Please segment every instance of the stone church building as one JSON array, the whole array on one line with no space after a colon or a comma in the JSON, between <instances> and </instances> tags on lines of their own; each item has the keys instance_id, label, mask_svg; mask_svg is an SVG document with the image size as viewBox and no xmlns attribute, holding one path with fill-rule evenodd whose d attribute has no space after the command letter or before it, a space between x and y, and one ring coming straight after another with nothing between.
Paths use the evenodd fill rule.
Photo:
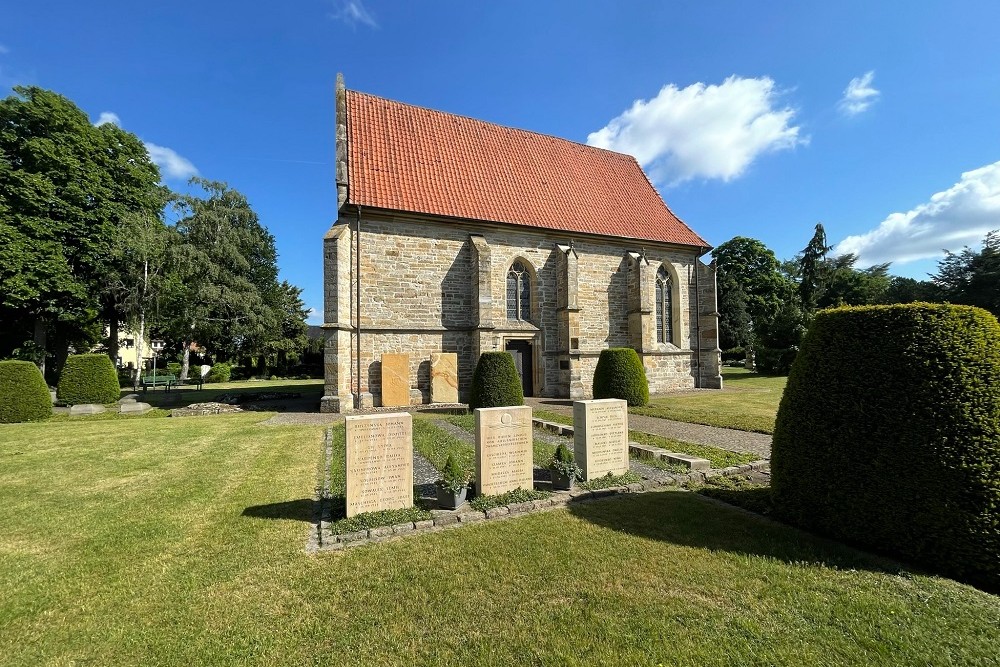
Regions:
<instances>
[{"instance_id":1,"label":"stone church building","mask_svg":"<svg viewBox=\"0 0 1000 667\"><path fill-rule=\"evenodd\" d=\"M526 396L589 398L594 371L601 349L632 346L642 358L652 393L686 387L719 388L721 384L714 268L699 260L711 246L668 209L633 157L557 138L397 102L346 89L338 75L336 93L338 218L324 238L325 304L325 387L322 411L341 412L381 405L381 355L407 353L410 404L429 402L431 353L457 353L459 398L465 401L480 352L507 349L515 358Z\"/></svg>"}]
</instances>

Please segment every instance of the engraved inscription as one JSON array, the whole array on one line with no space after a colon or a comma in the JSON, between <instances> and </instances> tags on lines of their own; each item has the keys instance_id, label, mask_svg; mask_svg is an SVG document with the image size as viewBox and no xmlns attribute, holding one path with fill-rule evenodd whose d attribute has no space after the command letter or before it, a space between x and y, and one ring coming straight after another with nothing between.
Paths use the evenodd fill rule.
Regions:
<instances>
[{"instance_id":1,"label":"engraved inscription","mask_svg":"<svg viewBox=\"0 0 1000 667\"><path fill-rule=\"evenodd\" d=\"M574 402L574 448L578 464L583 471L584 477L588 481L608 474L619 475L629 470L629 463L627 437L627 402L616 399L601 399Z\"/></svg>"},{"instance_id":2,"label":"engraved inscription","mask_svg":"<svg viewBox=\"0 0 1000 667\"><path fill-rule=\"evenodd\" d=\"M413 503L412 417L408 414L395 414L364 416L349 416L345 419L347 432L346 461L346 496L348 517L364 512L411 507Z\"/></svg>"},{"instance_id":3,"label":"engraved inscription","mask_svg":"<svg viewBox=\"0 0 1000 667\"><path fill-rule=\"evenodd\" d=\"M518 488L533 489L531 410L529 407L507 407L503 408L484 408L476 410L476 481L478 494L495 495Z\"/></svg>"}]
</instances>

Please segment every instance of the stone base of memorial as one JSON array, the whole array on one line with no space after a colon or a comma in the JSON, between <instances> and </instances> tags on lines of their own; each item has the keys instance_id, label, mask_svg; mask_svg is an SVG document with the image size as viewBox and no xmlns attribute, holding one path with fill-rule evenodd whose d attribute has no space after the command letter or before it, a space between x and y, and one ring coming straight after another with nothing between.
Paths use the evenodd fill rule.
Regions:
<instances>
[{"instance_id":1,"label":"stone base of memorial","mask_svg":"<svg viewBox=\"0 0 1000 667\"><path fill-rule=\"evenodd\" d=\"M574 402L574 452L577 465L581 468L584 481L590 481L610 474L614 476L623 474L629 470L627 402L619 399L594 399Z\"/></svg>"},{"instance_id":2,"label":"stone base of memorial","mask_svg":"<svg viewBox=\"0 0 1000 667\"><path fill-rule=\"evenodd\" d=\"M520 488L533 489L532 434L532 412L530 407L522 406L512 407L480 408L475 410L476 491L478 495L497 495Z\"/></svg>"},{"instance_id":3,"label":"stone base of memorial","mask_svg":"<svg viewBox=\"0 0 1000 667\"><path fill-rule=\"evenodd\" d=\"M351 517L361 513L392 509L404 509L413 506L413 471L412 416L407 413L391 413L387 414L345 416L346 434L346 516Z\"/></svg>"}]
</instances>

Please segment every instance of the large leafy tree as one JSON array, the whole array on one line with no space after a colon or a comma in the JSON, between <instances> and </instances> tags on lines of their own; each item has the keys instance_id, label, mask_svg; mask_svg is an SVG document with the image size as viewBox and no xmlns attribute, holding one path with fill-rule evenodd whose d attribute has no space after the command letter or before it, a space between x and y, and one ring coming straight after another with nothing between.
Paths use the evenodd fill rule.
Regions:
<instances>
[{"instance_id":1,"label":"large leafy tree","mask_svg":"<svg viewBox=\"0 0 1000 667\"><path fill-rule=\"evenodd\" d=\"M937 273L932 276L932 280L939 290L943 299L954 303L977 306L990 311L995 315L1000 316L1000 230L993 230L985 236L981 250L976 251L966 247L958 254L946 250L946 255L939 263Z\"/></svg>"},{"instance_id":2,"label":"large leafy tree","mask_svg":"<svg viewBox=\"0 0 1000 667\"><path fill-rule=\"evenodd\" d=\"M874 265L866 269L861 270L854 268L857 258L856 254L846 254L828 260L823 268L823 281L818 292L816 307L822 308L845 305L867 305L883 303L891 282L888 272L889 267L888 263Z\"/></svg>"},{"instance_id":3,"label":"large leafy tree","mask_svg":"<svg viewBox=\"0 0 1000 667\"><path fill-rule=\"evenodd\" d=\"M187 377L191 344L197 342L210 349L221 359L233 358L241 353L260 350L280 325L280 317L270 297L277 289L277 257L273 237L261 224L244 195L224 184L196 177L190 183L203 188L205 195L183 195L177 202L180 218L174 227L179 239L170 249L171 270L164 288L163 308L166 314L162 331L183 345L182 379Z\"/></svg>"},{"instance_id":4,"label":"large leafy tree","mask_svg":"<svg viewBox=\"0 0 1000 667\"><path fill-rule=\"evenodd\" d=\"M751 341L752 328L774 319L781 307L794 293L794 285L779 271L780 265L773 252L759 240L738 236L716 247L712 253L716 263L720 318L720 344L726 348L745 345Z\"/></svg>"},{"instance_id":5,"label":"large leafy tree","mask_svg":"<svg viewBox=\"0 0 1000 667\"><path fill-rule=\"evenodd\" d=\"M115 228L129 210L156 210L158 172L138 138L112 126L94 127L86 115L67 98L37 87L16 87L15 94L0 101L0 311L7 329L33 338L42 369L50 332L63 343L93 329L95 314L101 313L104 279L114 263L113 251Z\"/></svg>"}]
</instances>

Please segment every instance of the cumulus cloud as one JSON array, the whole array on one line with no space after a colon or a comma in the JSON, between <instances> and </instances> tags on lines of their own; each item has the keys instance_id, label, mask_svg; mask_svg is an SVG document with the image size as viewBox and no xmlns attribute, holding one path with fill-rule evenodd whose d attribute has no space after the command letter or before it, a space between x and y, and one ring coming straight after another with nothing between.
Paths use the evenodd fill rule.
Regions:
<instances>
[{"instance_id":1,"label":"cumulus cloud","mask_svg":"<svg viewBox=\"0 0 1000 667\"><path fill-rule=\"evenodd\" d=\"M323 312L318 309L313 307L308 309L307 314L306 322L311 325L316 325L323 324Z\"/></svg>"},{"instance_id":2,"label":"cumulus cloud","mask_svg":"<svg viewBox=\"0 0 1000 667\"><path fill-rule=\"evenodd\" d=\"M859 255L859 265L864 266L885 262L904 263L929 258L942 257L944 249L956 251L967 245L977 245L987 232L1000 227L1000 162L996 162L962 174L959 182L946 190L935 194L927 201L904 213L892 213L874 229L866 233L847 237L836 246L834 254L853 253Z\"/></svg>"},{"instance_id":3,"label":"cumulus cloud","mask_svg":"<svg viewBox=\"0 0 1000 667\"><path fill-rule=\"evenodd\" d=\"M854 116L865 111L877 100L881 93L872 86L875 73L872 69L860 77L856 77L851 80L844 92L839 104L841 111L848 116Z\"/></svg>"},{"instance_id":4,"label":"cumulus cloud","mask_svg":"<svg viewBox=\"0 0 1000 667\"><path fill-rule=\"evenodd\" d=\"M197 168L188 160L177 153L172 149L149 142L143 141L145 146L153 162L159 166L164 177L180 180L185 180L198 174Z\"/></svg>"},{"instance_id":5,"label":"cumulus cloud","mask_svg":"<svg viewBox=\"0 0 1000 667\"><path fill-rule=\"evenodd\" d=\"M96 126L100 126L106 124L112 124L121 127L120 119L118 115L112 112L105 111L100 113L98 120L93 124Z\"/></svg>"},{"instance_id":6,"label":"cumulus cloud","mask_svg":"<svg viewBox=\"0 0 1000 667\"><path fill-rule=\"evenodd\" d=\"M342 21L353 27L359 24L367 25L372 28L377 28L378 25L371 13L366 9L360 0L335 0L334 5L334 10L331 14L332 18Z\"/></svg>"},{"instance_id":7,"label":"cumulus cloud","mask_svg":"<svg viewBox=\"0 0 1000 667\"><path fill-rule=\"evenodd\" d=\"M651 100L636 100L631 107L599 130L588 135L587 144L633 155L650 174L654 181L671 185L695 178L730 180L739 177L758 156L808 143L808 139L800 135L800 128L791 124L796 112L791 107L778 107L778 93L773 80L767 77L747 78L732 76L719 85L693 84L682 89L672 84L666 85Z\"/></svg>"}]
</instances>

